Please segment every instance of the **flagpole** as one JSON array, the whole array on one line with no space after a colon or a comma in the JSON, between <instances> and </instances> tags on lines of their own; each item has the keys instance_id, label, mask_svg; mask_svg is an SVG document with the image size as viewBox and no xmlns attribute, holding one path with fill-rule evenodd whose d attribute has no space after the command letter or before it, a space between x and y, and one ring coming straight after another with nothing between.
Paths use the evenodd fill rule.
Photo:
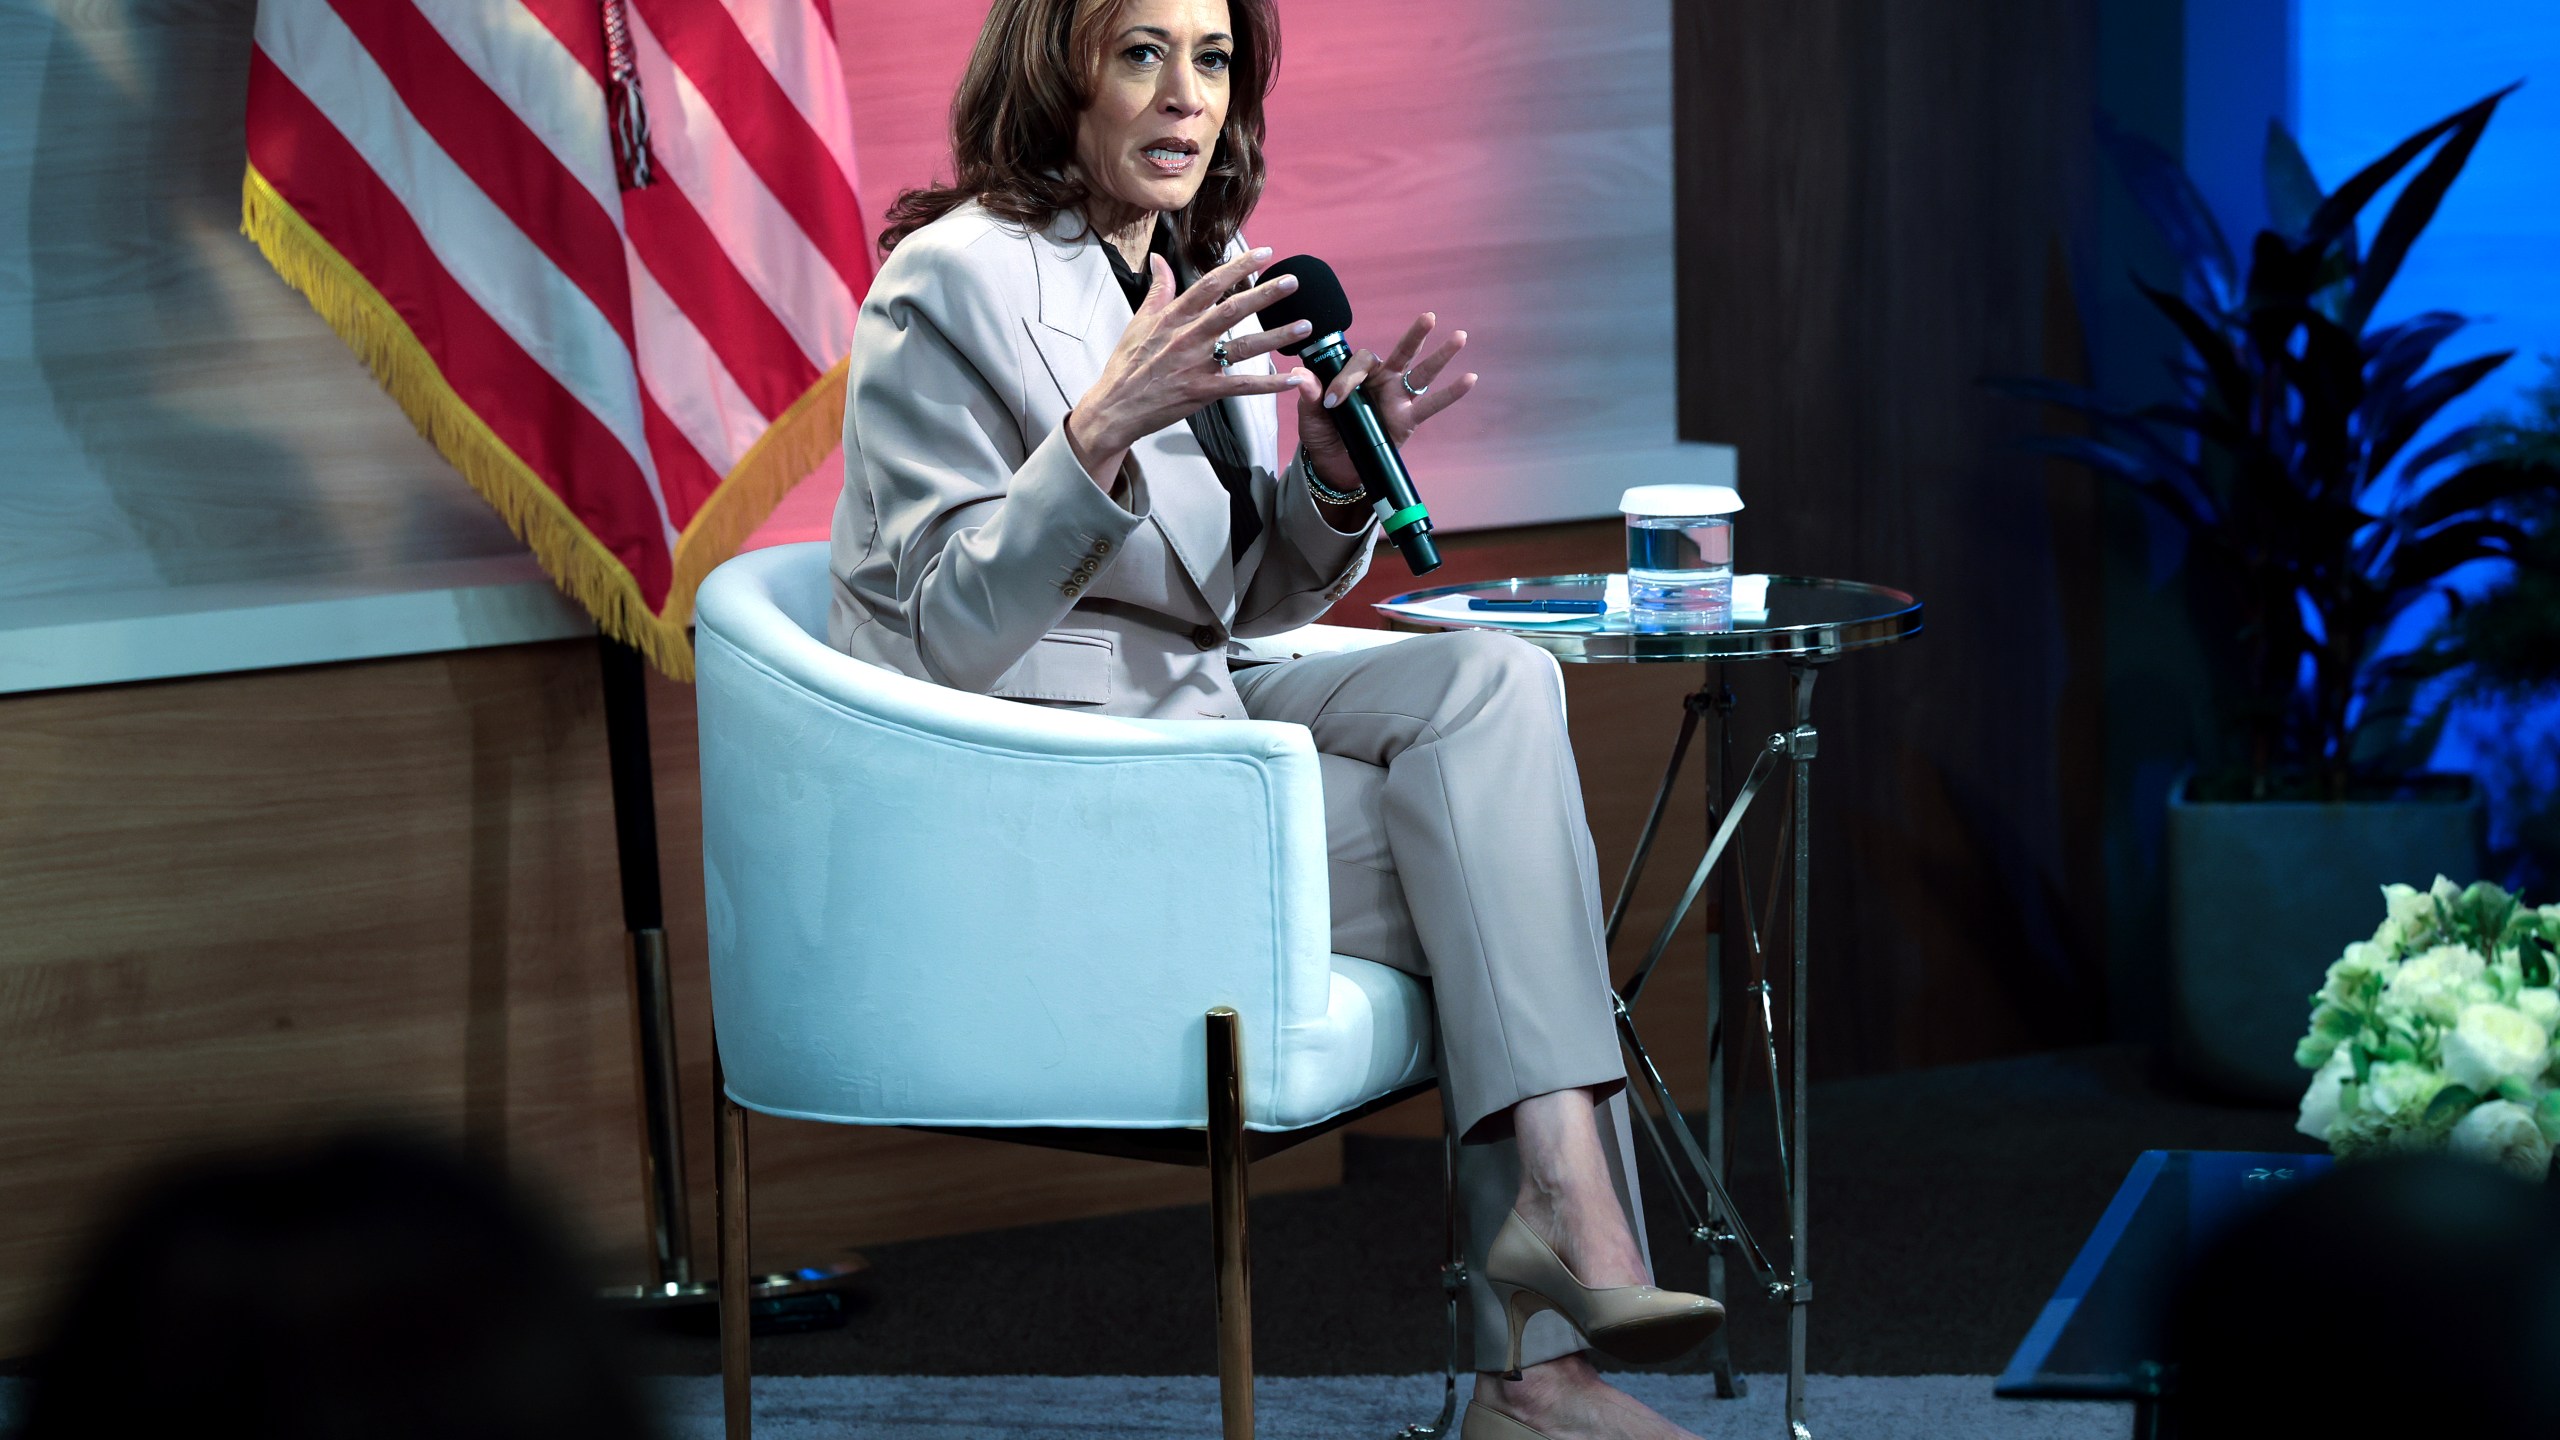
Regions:
<instances>
[{"instance_id":1,"label":"flagpole","mask_svg":"<svg viewBox=\"0 0 2560 1440\"><path fill-rule=\"evenodd\" d=\"M635 1065L642 1104L642 1170L650 1253L649 1284L609 1288L605 1298L641 1305L707 1304L717 1300L716 1282L695 1276L685 1162L673 997L664 916L646 687L646 661L640 651L609 636L598 637L622 900L635 1003ZM760 1328L804 1328L840 1323L841 1304L825 1292L841 1288L869 1267L859 1255L834 1262L751 1279L749 1292Z\"/></svg>"},{"instance_id":2,"label":"flagpole","mask_svg":"<svg viewBox=\"0 0 2560 1440\"><path fill-rule=\"evenodd\" d=\"M635 1056L641 1101L643 1181L650 1245L650 1288L672 1296L694 1285L669 956L665 931L643 657L639 651L610 637L599 637L622 906L635 1003Z\"/></svg>"}]
</instances>

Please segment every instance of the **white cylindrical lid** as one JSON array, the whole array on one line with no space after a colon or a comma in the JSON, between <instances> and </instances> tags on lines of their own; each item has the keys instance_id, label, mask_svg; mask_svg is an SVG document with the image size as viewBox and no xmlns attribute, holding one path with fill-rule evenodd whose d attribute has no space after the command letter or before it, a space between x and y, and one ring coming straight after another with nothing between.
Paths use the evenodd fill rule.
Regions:
<instances>
[{"instance_id":1,"label":"white cylindrical lid","mask_svg":"<svg viewBox=\"0 0 2560 1440\"><path fill-rule=\"evenodd\" d=\"M1709 516L1729 514L1743 508L1743 501L1734 487L1690 484L1661 484L1634 487L1623 492L1620 509L1623 514L1651 517Z\"/></svg>"}]
</instances>

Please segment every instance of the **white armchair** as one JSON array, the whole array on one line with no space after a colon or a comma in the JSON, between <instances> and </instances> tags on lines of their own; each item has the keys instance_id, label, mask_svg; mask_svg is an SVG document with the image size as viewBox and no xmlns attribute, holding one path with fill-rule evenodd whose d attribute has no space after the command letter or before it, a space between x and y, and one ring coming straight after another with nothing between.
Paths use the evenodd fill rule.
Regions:
<instances>
[{"instance_id":1,"label":"white armchair","mask_svg":"<svg viewBox=\"0 0 2560 1440\"><path fill-rule=\"evenodd\" d=\"M719 568L700 588L696 609L703 829L719 1098L722 1325L730 1436L746 1436L746 1112L840 1124L916 1126L1211 1166L1216 1217L1222 1397L1230 1440L1251 1435L1251 1381L1244 1237L1244 1164L1433 1084L1433 1024L1427 988L1402 971L1330 952L1326 844L1317 758L1305 728L1286 723L1136 720L1068 712L953 691L850 659L823 641L831 581L822 543L752 551ZM1386 634L1318 626L1259 643L1274 657L1392 641Z\"/></svg>"}]
</instances>

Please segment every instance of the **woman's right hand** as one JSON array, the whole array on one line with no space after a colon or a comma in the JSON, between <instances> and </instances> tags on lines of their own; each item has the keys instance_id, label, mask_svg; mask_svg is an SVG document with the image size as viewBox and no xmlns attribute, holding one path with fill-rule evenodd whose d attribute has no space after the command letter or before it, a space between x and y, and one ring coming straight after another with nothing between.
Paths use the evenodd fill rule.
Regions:
<instances>
[{"instance_id":1,"label":"woman's right hand","mask_svg":"<svg viewBox=\"0 0 2560 1440\"><path fill-rule=\"evenodd\" d=\"M1214 354L1215 342L1243 319L1295 290L1297 279L1286 275L1217 301L1271 257L1271 250L1257 248L1205 273L1190 289L1176 296L1171 270L1161 255L1149 255L1151 286L1097 380L1076 405L1066 421L1067 440L1091 477L1108 492L1114 490L1127 450L1136 440L1190 416L1211 402L1230 397L1309 389L1315 381L1303 371L1269 374L1232 374L1219 367ZM1229 341L1227 358L1231 365L1307 336L1305 321L1277 330L1258 331Z\"/></svg>"}]
</instances>

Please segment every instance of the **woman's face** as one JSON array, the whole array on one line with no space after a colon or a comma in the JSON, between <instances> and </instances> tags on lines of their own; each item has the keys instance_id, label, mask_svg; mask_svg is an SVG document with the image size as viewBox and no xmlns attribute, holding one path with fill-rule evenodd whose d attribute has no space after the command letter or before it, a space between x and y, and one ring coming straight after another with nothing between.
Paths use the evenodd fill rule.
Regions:
<instances>
[{"instance_id":1,"label":"woman's face","mask_svg":"<svg viewBox=\"0 0 2560 1440\"><path fill-rule=\"evenodd\" d=\"M1123 0L1106 39L1092 102L1079 118L1076 158L1088 182L1108 197L1143 211L1177 211L1187 206L1202 185L1227 114L1235 42L1225 0Z\"/></svg>"}]
</instances>

